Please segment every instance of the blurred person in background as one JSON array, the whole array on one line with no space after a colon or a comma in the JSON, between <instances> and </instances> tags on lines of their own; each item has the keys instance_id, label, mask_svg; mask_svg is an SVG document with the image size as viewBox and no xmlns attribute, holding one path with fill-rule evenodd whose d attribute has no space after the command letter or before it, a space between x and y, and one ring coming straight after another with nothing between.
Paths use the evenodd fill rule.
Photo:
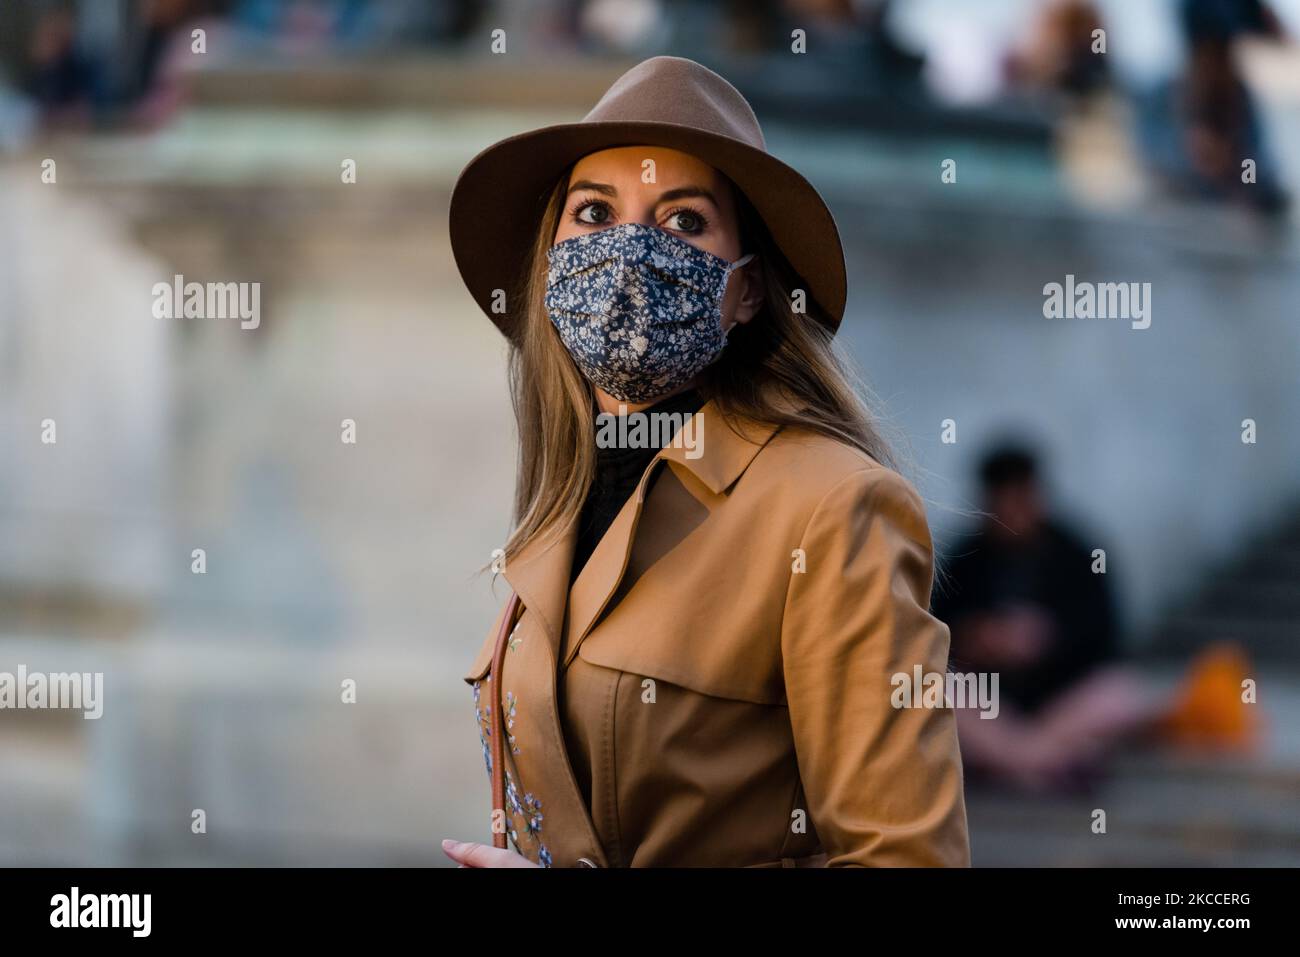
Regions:
<instances>
[{"instance_id":1,"label":"blurred person in background","mask_svg":"<svg viewBox=\"0 0 1300 957\"><path fill-rule=\"evenodd\" d=\"M203 25L206 29L211 25L200 19L222 5L214 0L147 0L141 6L140 27L125 65L120 95L127 110L125 119L131 125L147 129L157 128L173 117L183 103L184 95L182 72L190 57L192 35L187 27Z\"/></svg>"},{"instance_id":2,"label":"blurred person in background","mask_svg":"<svg viewBox=\"0 0 1300 957\"><path fill-rule=\"evenodd\" d=\"M87 29L81 10L71 3L55 3L28 11L0 11L6 16L0 25L16 33L19 45L5 48L22 88L38 110L42 127L58 130L85 130L118 125L154 128L173 117L182 100L181 70L192 62L190 25L212 27L216 21L208 18L226 7L222 0L142 0L133 8L137 16L106 29Z\"/></svg>"},{"instance_id":3,"label":"blurred person in background","mask_svg":"<svg viewBox=\"0 0 1300 957\"><path fill-rule=\"evenodd\" d=\"M1279 211L1287 205L1273 172L1259 112L1234 55L1233 42L1244 34L1280 39L1284 35L1278 20L1261 0L1184 0L1182 22L1190 48L1188 67L1181 92L1185 127L1184 134L1194 190L1212 197L1239 199L1264 211ZM1257 180L1253 185L1242 182L1242 160L1252 158L1257 164Z\"/></svg>"},{"instance_id":4,"label":"blurred person in background","mask_svg":"<svg viewBox=\"0 0 1300 957\"><path fill-rule=\"evenodd\" d=\"M1010 444L989 453L979 470L986 515L981 527L953 550L945 586L936 590L935 612L951 626L953 670L998 673L1001 712L992 720L971 709L957 709L961 743L971 774L985 773L1030 788L1069 786L1121 737L1146 723L1156 712L1143 685L1117 664L1119 652L1114 602L1107 574L1094 573L1092 552L1066 524L1048 513L1033 452Z\"/></svg>"},{"instance_id":5,"label":"blurred person in background","mask_svg":"<svg viewBox=\"0 0 1300 957\"><path fill-rule=\"evenodd\" d=\"M1140 132L1152 167L1175 196L1239 203L1262 213L1279 214L1289 208L1289 198L1281 186L1261 116L1238 61L1238 39L1249 37L1283 40L1286 32L1264 0L1181 0L1178 22L1188 51L1182 74L1139 99L1141 114ZM1255 161L1254 181L1243 181L1244 160Z\"/></svg>"},{"instance_id":6,"label":"blurred person in background","mask_svg":"<svg viewBox=\"0 0 1300 957\"><path fill-rule=\"evenodd\" d=\"M27 51L25 90L41 109L43 126L54 128L83 128L91 125L107 100L106 74L103 64L82 47L77 38L77 20L72 10L57 6L40 13L33 26Z\"/></svg>"},{"instance_id":7,"label":"blurred person in background","mask_svg":"<svg viewBox=\"0 0 1300 957\"><path fill-rule=\"evenodd\" d=\"M403 47L466 40L491 16L515 16L514 5L478 3L473 0L235 0L231 5L231 24L244 41L267 49L267 55L297 55L336 51ZM528 7L543 8L557 0L537 0Z\"/></svg>"},{"instance_id":8,"label":"blurred person in background","mask_svg":"<svg viewBox=\"0 0 1300 957\"><path fill-rule=\"evenodd\" d=\"M1097 91L1109 81L1110 76L1106 58L1094 52L1095 31L1104 29L1100 13L1091 0L1055 0L1040 12L1025 46L1009 53L1005 67L1008 83L1017 87L1049 90L1074 96L1083 96Z\"/></svg>"},{"instance_id":9,"label":"blurred person in background","mask_svg":"<svg viewBox=\"0 0 1300 957\"><path fill-rule=\"evenodd\" d=\"M1118 745L1141 742L1236 748L1253 744L1255 728L1240 700L1241 680L1250 668L1239 648L1224 642L1209 647L1196 656L1173 691L1158 690L1122 660L1112 588L1091 549L1074 530L1048 510L1035 454L1023 445L1009 444L990 451L979 468L985 514L982 525L953 549L943 586L937 589L933 611L951 627L952 671L998 674L998 714L990 719L974 708L956 708L964 765L972 780L983 778L1032 791L1075 789L1088 786Z\"/></svg>"}]
</instances>

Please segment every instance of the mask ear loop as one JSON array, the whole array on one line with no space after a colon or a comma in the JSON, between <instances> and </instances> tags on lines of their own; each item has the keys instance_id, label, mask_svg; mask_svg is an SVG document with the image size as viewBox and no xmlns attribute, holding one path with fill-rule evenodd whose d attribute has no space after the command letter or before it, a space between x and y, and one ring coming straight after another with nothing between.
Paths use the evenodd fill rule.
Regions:
<instances>
[{"instance_id":1,"label":"mask ear loop","mask_svg":"<svg viewBox=\"0 0 1300 957\"><path fill-rule=\"evenodd\" d=\"M734 262L728 264L726 276L723 281L723 288L725 292L731 273L753 260L755 253L751 252L743 256ZM730 329L722 331L724 345L728 341Z\"/></svg>"}]
</instances>

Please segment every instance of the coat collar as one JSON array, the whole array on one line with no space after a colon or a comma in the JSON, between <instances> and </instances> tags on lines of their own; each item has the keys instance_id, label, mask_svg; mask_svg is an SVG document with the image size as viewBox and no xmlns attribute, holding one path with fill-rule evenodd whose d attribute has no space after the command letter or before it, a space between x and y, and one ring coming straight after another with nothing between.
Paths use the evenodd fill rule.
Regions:
<instances>
[{"instance_id":1,"label":"coat collar","mask_svg":"<svg viewBox=\"0 0 1300 957\"><path fill-rule=\"evenodd\" d=\"M562 640L565 632L566 610L573 620L568 628L580 642L616 590L625 570L650 479L662 461L691 474L714 495L722 495L740 477L778 427L745 419L730 427L712 399L697 412L696 450L673 444L662 449L648 465L635 490L607 530L570 591L570 574L577 536L577 518L542 538L530 541L502 572L525 606L537 615L546 633L556 661L560 660ZM569 652L576 650L576 640Z\"/></svg>"}]
</instances>

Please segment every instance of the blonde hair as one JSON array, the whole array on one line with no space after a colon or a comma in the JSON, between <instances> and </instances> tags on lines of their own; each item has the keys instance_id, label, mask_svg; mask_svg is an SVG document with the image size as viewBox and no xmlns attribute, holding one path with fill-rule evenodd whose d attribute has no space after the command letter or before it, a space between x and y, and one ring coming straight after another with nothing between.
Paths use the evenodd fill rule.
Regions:
<instances>
[{"instance_id":1,"label":"blonde hair","mask_svg":"<svg viewBox=\"0 0 1300 957\"><path fill-rule=\"evenodd\" d=\"M732 327L722 356L700 375L697 388L705 400L713 399L723 418L734 430L743 419L812 430L857 448L889 468L899 466L868 405L870 393L836 343L825 311L808 295L806 314L794 312L795 290L805 288L746 197L733 184L744 251L757 253L749 268L761 271L765 304L749 323ZM564 528L579 515L594 477L595 449L593 438L594 393L563 346L545 310L546 256L562 214L569 174L559 178L548 200L519 292L525 305L509 349L509 381L518 430L518 466L512 531L503 550L507 562L531 541Z\"/></svg>"}]
</instances>

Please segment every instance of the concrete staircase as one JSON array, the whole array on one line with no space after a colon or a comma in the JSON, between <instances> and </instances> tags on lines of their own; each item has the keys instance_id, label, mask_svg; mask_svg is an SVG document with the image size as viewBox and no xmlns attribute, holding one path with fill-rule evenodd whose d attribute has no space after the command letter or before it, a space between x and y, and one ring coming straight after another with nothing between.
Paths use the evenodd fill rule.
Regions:
<instances>
[{"instance_id":1,"label":"concrete staircase","mask_svg":"<svg viewBox=\"0 0 1300 957\"><path fill-rule=\"evenodd\" d=\"M1141 665L1155 687L1172 685L1188 657L1212 641L1233 640L1243 645L1255 668L1264 733L1258 753L1247 755L1134 750L1119 757L1093 793L1085 796L1025 796L988 788L968 787L968 813L975 866L1300 866L1300 508L1288 511L1274 529L1204 576L1206 584L1155 628ZM1107 832L1093 834L1092 821L1095 809L1106 811Z\"/></svg>"},{"instance_id":2,"label":"concrete staircase","mask_svg":"<svg viewBox=\"0 0 1300 957\"><path fill-rule=\"evenodd\" d=\"M1300 765L1287 766L1266 760L1135 752L1120 758L1094 794L1075 797L1030 797L985 790L968 790L968 811L974 866L1176 867L1193 866L1255 866L1294 867L1300 865ZM1092 832L1093 815L1097 808L1106 812L1106 833Z\"/></svg>"},{"instance_id":3,"label":"concrete staircase","mask_svg":"<svg viewBox=\"0 0 1300 957\"><path fill-rule=\"evenodd\" d=\"M1183 658L1212 641L1231 640L1241 644L1251 658L1259 663L1300 666L1300 504L1278 519L1272 531L1251 542L1228 561L1205 576L1205 584L1193 597L1177 606L1154 633L1148 654L1155 659Z\"/></svg>"}]
</instances>

